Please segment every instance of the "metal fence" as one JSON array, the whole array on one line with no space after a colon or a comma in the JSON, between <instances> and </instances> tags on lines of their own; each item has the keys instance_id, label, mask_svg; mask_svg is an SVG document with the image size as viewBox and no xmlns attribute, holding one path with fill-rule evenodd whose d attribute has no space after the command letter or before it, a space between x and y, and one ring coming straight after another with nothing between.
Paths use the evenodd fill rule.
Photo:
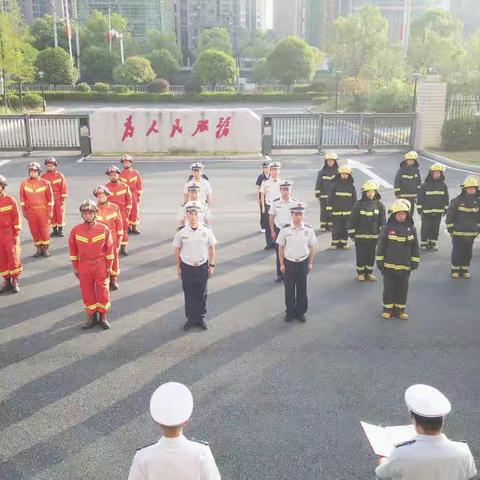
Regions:
<instances>
[{"instance_id":1,"label":"metal fence","mask_svg":"<svg viewBox=\"0 0 480 480\"><path fill-rule=\"evenodd\" d=\"M4 115L0 116L0 151L22 151L29 152L37 150L80 150L80 130L82 126L88 127L88 115L54 115L38 114L32 115L27 114L23 115Z\"/></svg>"},{"instance_id":2,"label":"metal fence","mask_svg":"<svg viewBox=\"0 0 480 480\"><path fill-rule=\"evenodd\" d=\"M271 124L272 145L273 149L341 148L380 149L412 147L414 143L416 118L416 114L398 114L328 113L322 114L284 114L264 115L264 128L263 132L265 135L265 123Z\"/></svg>"},{"instance_id":3,"label":"metal fence","mask_svg":"<svg viewBox=\"0 0 480 480\"><path fill-rule=\"evenodd\" d=\"M447 120L451 120L457 118L476 118L480 116L480 95L474 95L454 94L449 97L447 112Z\"/></svg>"}]
</instances>

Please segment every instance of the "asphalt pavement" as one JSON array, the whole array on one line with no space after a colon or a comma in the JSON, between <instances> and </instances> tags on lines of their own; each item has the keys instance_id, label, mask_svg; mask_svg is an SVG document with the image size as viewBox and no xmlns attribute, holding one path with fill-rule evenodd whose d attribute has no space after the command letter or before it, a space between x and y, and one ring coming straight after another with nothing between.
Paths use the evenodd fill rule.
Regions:
<instances>
[{"instance_id":1,"label":"asphalt pavement","mask_svg":"<svg viewBox=\"0 0 480 480\"><path fill-rule=\"evenodd\" d=\"M185 435L209 441L223 480L372 479L376 460L360 427L360 420L386 425L409 423L403 392L412 383L430 383L444 392L454 405L446 426L447 436L468 442L476 459L480 459L480 406L478 293L480 285L479 251L476 242L471 281L450 279L450 241L442 226L439 252L423 254L419 270L411 275L407 322L380 319L382 282L362 284L355 282L355 251L329 251L330 234L319 234L318 252L309 282L310 303L306 324L284 322L284 290L275 282L274 253L263 251L264 237L260 234L254 182L260 169L260 160L206 161L206 171L213 185L213 229L218 241L217 268L209 283L209 331L184 333L183 297L173 258L172 240L190 161L147 161L136 164L145 180L141 235L130 238L130 257L121 260L120 291L112 293L111 330L82 331L84 317L78 284L68 258L67 239L52 239L52 258L35 260L27 224L22 232L24 269L21 294L0 296L0 479L85 480L126 479L135 450L153 442L160 436L148 413L149 398L157 386L166 381L182 381L192 389L196 407ZM80 220L78 206L97 184L105 182L106 161L77 162L78 157L69 156L58 159L71 187L67 207L67 231ZM293 196L308 202L307 220L318 230L319 212L313 190L317 171L323 162L319 155L275 155L284 165L282 177L294 180ZM391 185L401 157L400 153L355 154L354 158ZM0 173L9 179L8 191L16 195L30 158L1 156ZM452 197L467 173L460 168L446 171ZM366 180L369 169L353 170L357 188ZM393 200L393 189L380 191L387 205ZM423 177L431 162L421 159Z\"/></svg>"}]
</instances>

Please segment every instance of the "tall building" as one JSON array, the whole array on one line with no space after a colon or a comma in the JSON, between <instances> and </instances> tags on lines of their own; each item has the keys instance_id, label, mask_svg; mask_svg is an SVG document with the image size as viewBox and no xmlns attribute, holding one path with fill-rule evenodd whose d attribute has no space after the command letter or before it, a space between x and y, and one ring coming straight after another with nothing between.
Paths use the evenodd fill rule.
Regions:
<instances>
[{"instance_id":1,"label":"tall building","mask_svg":"<svg viewBox=\"0 0 480 480\"><path fill-rule=\"evenodd\" d=\"M478 0L450 0L450 11L455 15L460 18L464 25L465 32L468 34L473 33L475 30L480 29L480 11L479 4Z\"/></svg>"},{"instance_id":2,"label":"tall building","mask_svg":"<svg viewBox=\"0 0 480 480\"><path fill-rule=\"evenodd\" d=\"M307 0L274 0L273 9L273 24L275 33L279 39L290 35L294 35L299 37L305 39L307 34L307 27L306 23L307 13Z\"/></svg>"},{"instance_id":3,"label":"tall building","mask_svg":"<svg viewBox=\"0 0 480 480\"><path fill-rule=\"evenodd\" d=\"M245 18L246 28L251 35L266 30L267 15L267 0L246 0L245 7Z\"/></svg>"}]
</instances>

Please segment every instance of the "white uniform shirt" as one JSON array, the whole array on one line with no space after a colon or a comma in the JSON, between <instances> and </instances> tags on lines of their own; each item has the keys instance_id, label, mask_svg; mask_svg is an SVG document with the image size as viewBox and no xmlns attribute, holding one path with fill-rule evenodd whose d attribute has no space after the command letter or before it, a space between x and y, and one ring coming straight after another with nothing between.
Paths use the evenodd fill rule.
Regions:
<instances>
[{"instance_id":1,"label":"white uniform shirt","mask_svg":"<svg viewBox=\"0 0 480 480\"><path fill-rule=\"evenodd\" d=\"M211 224L212 216L209 208L207 204L202 203L202 210L198 212L198 217L199 223L206 224ZM180 226L189 224L188 219L186 212L185 203L180 209L178 217L178 221Z\"/></svg>"},{"instance_id":2,"label":"white uniform shirt","mask_svg":"<svg viewBox=\"0 0 480 480\"><path fill-rule=\"evenodd\" d=\"M188 225L178 231L175 236L173 243L174 247L181 248L180 257L183 262L191 266L196 266L201 265L208 260L208 247L216 245L216 239L212 231L209 227L199 223L199 226L194 230Z\"/></svg>"},{"instance_id":3,"label":"white uniform shirt","mask_svg":"<svg viewBox=\"0 0 480 480\"><path fill-rule=\"evenodd\" d=\"M269 214L274 217L274 223L277 227L281 229L287 224L291 224L292 220L290 209L290 207L295 205L299 203L297 199L290 197L289 200L285 201L281 198L278 198L273 201L270 209Z\"/></svg>"},{"instance_id":4,"label":"white uniform shirt","mask_svg":"<svg viewBox=\"0 0 480 480\"><path fill-rule=\"evenodd\" d=\"M281 246L285 247L284 253L287 260L292 261L299 261L305 259L309 254L309 247L313 247L316 245L317 241L314 231L309 225L302 223L299 228L294 227L293 225L283 228L279 233L276 243Z\"/></svg>"},{"instance_id":5,"label":"white uniform shirt","mask_svg":"<svg viewBox=\"0 0 480 480\"><path fill-rule=\"evenodd\" d=\"M270 206L274 199L280 198L280 185L281 181L280 179L274 180L270 178L261 183L260 192L264 194L265 198L265 203Z\"/></svg>"},{"instance_id":6,"label":"white uniform shirt","mask_svg":"<svg viewBox=\"0 0 480 480\"><path fill-rule=\"evenodd\" d=\"M414 438L415 442L397 447L392 453L386 462L377 467L375 473L379 479L400 480L464 480L472 478L477 473L473 457L467 444L450 440L443 434L434 436L417 434Z\"/></svg>"},{"instance_id":7,"label":"white uniform shirt","mask_svg":"<svg viewBox=\"0 0 480 480\"><path fill-rule=\"evenodd\" d=\"M212 188L210 182L202 177L200 180L190 180L185 183L184 188L184 194L187 195L188 193L188 185L193 181L200 186L199 195L198 200L203 203L207 203L207 195L212 195Z\"/></svg>"},{"instance_id":8,"label":"white uniform shirt","mask_svg":"<svg viewBox=\"0 0 480 480\"><path fill-rule=\"evenodd\" d=\"M128 480L220 480L220 475L213 456L209 446L189 440L183 436L173 438L161 437L157 443L139 450L134 457L129 474Z\"/></svg>"}]
</instances>

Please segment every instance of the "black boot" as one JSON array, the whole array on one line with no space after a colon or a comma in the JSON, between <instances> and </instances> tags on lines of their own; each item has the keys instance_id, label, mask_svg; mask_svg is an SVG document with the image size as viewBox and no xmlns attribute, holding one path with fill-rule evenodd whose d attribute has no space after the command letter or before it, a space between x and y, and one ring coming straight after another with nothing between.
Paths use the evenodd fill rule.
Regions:
<instances>
[{"instance_id":1,"label":"black boot","mask_svg":"<svg viewBox=\"0 0 480 480\"><path fill-rule=\"evenodd\" d=\"M57 226L54 226L52 231L51 236L54 237L58 236L58 230Z\"/></svg>"},{"instance_id":2,"label":"black boot","mask_svg":"<svg viewBox=\"0 0 480 480\"><path fill-rule=\"evenodd\" d=\"M49 247L48 245L43 245L42 248L42 253L41 253L43 257L48 257L50 256Z\"/></svg>"},{"instance_id":3,"label":"black boot","mask_svg":"<svg viewBox=\"0 0 480 480\"><path fill-rule=\"evenodd\" d=\"M0 289L0 293L4 293L11 289L11 279L9 278L4 278L4 281Z\"/></svg>"},{"instance_id":4,"label":"black boot","mask_svg":"<svg viewBox=\"0 0 480 480\"><path fill-rule=\"evenodd\" d=\"M59 237L63 237L65 236L63 231L63 227L59 226L61 227L58 227L58 235Z\"/></svg>"},{"instance_id":5,"label":"black boot","mask_svg":"<svg viewBox=\"0 0 480 480\"><path fill-rule=\"evenodd\" d=\"M91 328L95 326L97 323L97 314L96 312L94 313L88 313L87 315L87 319L86 323L82 326L82 329L86 330Z\"/></svg>"},{"instance_id":6,"label":"black boot","mask_svg":"<svg viewBox=\"0 0 480 480\"><path fill-rule=\"evenodd\" d=\"M129 254L126 249L126 245L121 245L120 252L118 253L122 256L128 256Z\"/></svg>"},{"instance_id":7,"label":"black boot","mask_svg":"<svg viewBox=\"0 0 480 480\"><path fill-rule=\"evenodd\" d=\"M38 245L36 247L36 250L37 248L36 253L32 256L35 258L41 257L42 255L42 246Z\"/></svg>"},{"instance_id":8,"label":"black boot","mask_svg":"<svg viewBox=\"0 0 480 480\"><path fill-rule=\"evenodd\" d=\"M140 233L140 231L138 230L136 225L132 225L131 228L131 232L132 234L139 235Z\"/></svg>"},{"instance_id":9,"label":"black boot","mask_svg":"<svg viewBox=\"0 0 480 480\"><path fill-rule=\"evenodd\" d=\"M114 276L110 276L109 289L111 291L117 291L119 288L119 286L116 280L116 277Z\"/></svg>"},{"instance_id":10,"label":"black boot","mask_svg":"<svg viewBox=\"0 0 480 480\"><path fill-rule=\"evenodd\" d=\"M100 313L100 327L104 330L110 329L111 327L110 323L108 322L108 318L107 313Z\"/></svg>"},{"instance_id":11,"label":"black boot","mask_svg":"<svg viewBox=\"0 0 480 480\"><path fill-rule=\"evenodd\" d=\"M11 281L11 289L13 294L19 293L20 289L19 285L18 278L12 278Z\"/></svg>"}]
</instances>

